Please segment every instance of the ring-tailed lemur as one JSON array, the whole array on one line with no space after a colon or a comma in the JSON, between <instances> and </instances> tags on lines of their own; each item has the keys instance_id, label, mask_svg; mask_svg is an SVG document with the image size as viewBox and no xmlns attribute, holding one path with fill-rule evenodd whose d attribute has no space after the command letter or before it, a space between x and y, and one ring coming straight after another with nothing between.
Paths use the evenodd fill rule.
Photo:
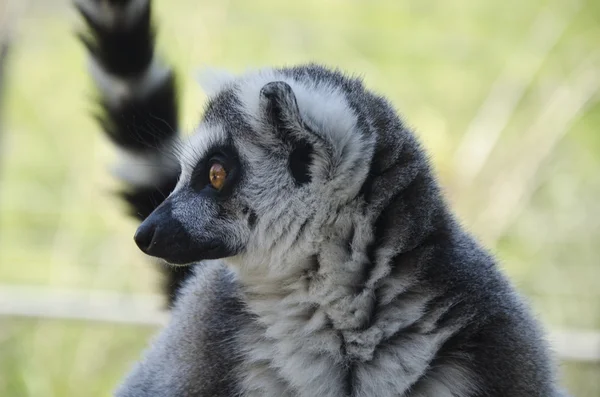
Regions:
<instances>
[{"instance_id":1,"label":"ring-tailed lemur","mask_svg":"<svg viewBox=\"0 0 600 397\"><path fill-rule=\"evenodd\" d=\"M92 33L84 41L92 55L92 72L99 88L104 112L103 127L129 161L121 174L133 189L125 196L142 221L134 239L143 252L175 264L195 264L172 310L172 319L117 391L117 396L263 396L546 397L560 396L551 355L536 321L491 257L455 219L444 200L422 148L385 99L368 91L359 80L317 65L264 69L237 77L222 75L208 82L210 99L196 133L184 143L176 145L176 102L172 72L154 59L149 0L82 0L78 3ZM177 146L179 166L165 153Z\"/></svg>"}]
</instances>

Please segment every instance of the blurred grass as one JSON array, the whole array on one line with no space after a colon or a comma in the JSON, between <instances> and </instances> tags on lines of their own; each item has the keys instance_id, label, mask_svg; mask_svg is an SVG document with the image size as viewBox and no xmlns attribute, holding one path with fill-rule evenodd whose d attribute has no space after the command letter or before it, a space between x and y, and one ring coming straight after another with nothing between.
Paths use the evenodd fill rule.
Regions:
<instances>
[{"instance_id":1,"label":"blurred grass","mask_svg":"<svg viewBox=\"0 0 600 397\"><path fill-rule=\"evenodd\" d=\"M500 258L503 265L547 325L600 330L600 177L600 110L598 84L600 77L600 3L595 1L545 0L491 2L415 0L411 1L307 1L303 2L155 0L160 52L181 71L183 127L191 131L201 111L204 97L194 82L194 69L205 64L241 71L248 67L318 61L364 75L367 85L389 97L421 137L461 218ZM107 170L114 154L90 118L92 88L85 69L85 57L72 32L81 23L65 1L33 0L20 22L10 59L0 170L0 283L44 285L137 292L154 291L157 284L156 273L130 241L136 224L122 215L118 202L109 193L116 187ZM110 392L154 332L148 328L63 321L0 318L0 396L105 396ZM564 363L565 382L575 396L600 396L600 364ZM473 121L486 112L480 107L488 100L492 107L488 122L478 129ZM495 141L489 136L499 120L507 123ZM486 144L489 150L479 167L473 166ZM498 109L508 109L504 120ZM492 87L502 75L497 91Z\"/></svg>"}]
</instances>

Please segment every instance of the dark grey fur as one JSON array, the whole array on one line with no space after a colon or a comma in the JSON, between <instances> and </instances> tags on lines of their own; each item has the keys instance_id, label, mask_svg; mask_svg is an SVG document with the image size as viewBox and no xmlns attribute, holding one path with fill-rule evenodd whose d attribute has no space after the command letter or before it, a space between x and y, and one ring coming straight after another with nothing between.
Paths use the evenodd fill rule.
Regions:
<instances>
[{"instance_id":1,"label":"dark grey fur","mask_svg":"<svg viewBox=\"0 0 600 397\"><path fill-rule=\"evenodd\" d=\"M269 69L222 81L214 91L196 135L180 149L181 173L176 189L144 222L135 238L144 251L176 263L203 261L185 285L168 324L116 392L116 396L369 396L440 397L561 396L551 355L542 332L528 308L499 269L493 257L457 222L446 204L422 148L386 100L366 90L361 81L317 65ZM216 150L230 159L236 177L223 192L214 192L205 182L206 167Z\"/></svg>"}]
</instances>

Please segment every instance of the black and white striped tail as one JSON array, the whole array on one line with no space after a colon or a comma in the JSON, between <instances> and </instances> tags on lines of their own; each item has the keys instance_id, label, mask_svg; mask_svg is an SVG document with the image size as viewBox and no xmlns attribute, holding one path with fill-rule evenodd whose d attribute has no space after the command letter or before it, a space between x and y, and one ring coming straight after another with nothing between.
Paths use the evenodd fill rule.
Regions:
<instances>
[{"instance_id":1,"label":"black and white striped tail","mask_svg":"<svg viewBox=\"0 0 600 397\"><path fill-rule=\"evenodd\" d=\"M174 71L170 67L162 65L154 54L155 39L151 18L151 0L75 0L75 5L87 23L87 31L79 35L90 55L90 71L99 92L99 103L101 111L98 120L104 131L120 152L122 158L116 171L119 178L128 185L121 195L128 204L130 213L142 221L164 200L175 187L179 173L179 166L172 153L178 137L178 105ZM171 304L181 283L192 272L189 267L164 267L166 278L166 290Z\"/></svg>"}]
</instances>

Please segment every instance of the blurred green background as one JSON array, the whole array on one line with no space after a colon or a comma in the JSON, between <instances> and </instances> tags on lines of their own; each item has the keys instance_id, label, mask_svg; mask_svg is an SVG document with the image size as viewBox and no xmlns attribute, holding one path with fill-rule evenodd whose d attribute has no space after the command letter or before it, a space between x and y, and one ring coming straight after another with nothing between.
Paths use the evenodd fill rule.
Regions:
<instances>
[{"instance_id":1,"label":"blurred green background","mask_svg":"<svg viewBox=\"0 0 600 397\"><path fill-rule=\"evenodd\" d=\"M160 54L180 72L183 126L189 132L200 116L204 95L194 81L195 70L205 64L240 72L248 67L317 61L363 75L368 86L388 96L425 143L447 193L464 223L498 255L505 270L528 297L548 329L590 331L592 343L600 328L600 35L600 3L596 0L517 0L495 1L451 0L241 1L155 0ZM42 291L113 291L132 295L157 292L157 272L131 242L136 223L122 214L122 206L110 193L117 187L108 170L115 154L91 118L93 88L86 72L85 55L73 34L81 22L67 0L12 0L14 31L5 83L0 165L0 295L6 307L40 301L53 305ZM156 326L43 317L0 315L0 396L108 396L155 332ZM583 344L583 356L566 357L561 366L564 382L574 396L600 397L600 345ZM573 336L562 345L568 351L586 340ZM0 0L0 13L11 9L8 0Z\"/></svg>"}]
</instances>

